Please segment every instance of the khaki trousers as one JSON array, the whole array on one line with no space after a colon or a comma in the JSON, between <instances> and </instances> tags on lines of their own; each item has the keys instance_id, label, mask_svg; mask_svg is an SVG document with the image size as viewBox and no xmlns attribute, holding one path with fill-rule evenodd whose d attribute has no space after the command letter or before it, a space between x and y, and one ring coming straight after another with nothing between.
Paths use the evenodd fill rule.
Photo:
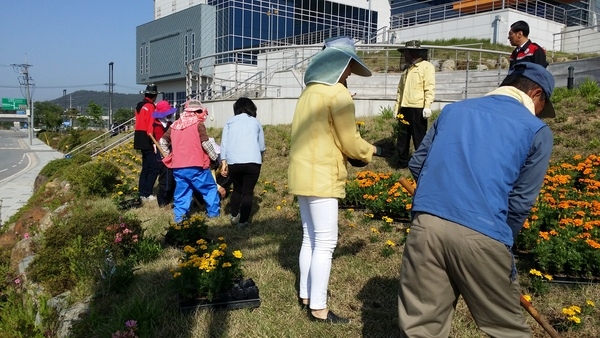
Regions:
<instances>
[{"instance_id":1,"label":"khaki trousers","mask_svg":"<svg viewBox=\"0 0 600 338\"><path fill-rule=\"evenodd\" d=\"M420 213L415 216L406 243L402 261L398 301L400 329L404 337L448 337L453 316L459 295L462 295L478 327L492 337L531 337L530 331L519 304L520 290L517 280L511 281L513 258L508 248L501 243L466 227L428 214Z\"/></svg>"}]
</instances>

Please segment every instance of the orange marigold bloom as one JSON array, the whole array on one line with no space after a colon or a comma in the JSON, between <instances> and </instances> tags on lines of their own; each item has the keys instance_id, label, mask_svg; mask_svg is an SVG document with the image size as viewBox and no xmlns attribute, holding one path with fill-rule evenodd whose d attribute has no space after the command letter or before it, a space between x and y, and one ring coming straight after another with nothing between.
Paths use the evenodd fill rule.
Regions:
<instances>
[{"instance_id":1,"label":"orange marigold bloom","mask_svg":"<svg viewBox=\"0 0 600 338\"><path fill-rule=\"evenodd\" d=\"M590 246L595 249L600 249L600 243L597 242L591 239L587 239L589 240L586 240L586 243Z\"/></svg>"},{"instance_id":2,"label":"orange marigold bloom","mask_svg":"<svg viewBox=\"0 0 600 338\"><path fill-rule=\"evenodd\" d=\"M548 232L539 232L539 237L543 238L545 240L549 240L549 236Z\"/></svg>"}]
</instances>

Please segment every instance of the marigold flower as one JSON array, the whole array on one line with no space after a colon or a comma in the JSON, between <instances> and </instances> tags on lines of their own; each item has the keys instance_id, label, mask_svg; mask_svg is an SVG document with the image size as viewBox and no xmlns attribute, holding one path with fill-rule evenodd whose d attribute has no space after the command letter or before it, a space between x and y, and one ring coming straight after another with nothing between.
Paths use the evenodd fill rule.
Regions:
<instances>
[{"instance_id":1,"label":"marigold flower","mask_svg":"<svg viewBox=\"0 0 600 338\"><path fill-rule=\"evenodd\" d=\"M241 251L239 250L237 250L232 253L235 258L241 259L243 256Z\"/></svg>"},{"instance_id":2,"label":"marigold flower","mask_svg":"<svg viewBox=\"0 0 600 338\"><path fill-rule=\"evenodd\" d=\"M529 295L524 295L523 298L529 302L531 302L532 297Z\"/></svg>"}]
</instances>

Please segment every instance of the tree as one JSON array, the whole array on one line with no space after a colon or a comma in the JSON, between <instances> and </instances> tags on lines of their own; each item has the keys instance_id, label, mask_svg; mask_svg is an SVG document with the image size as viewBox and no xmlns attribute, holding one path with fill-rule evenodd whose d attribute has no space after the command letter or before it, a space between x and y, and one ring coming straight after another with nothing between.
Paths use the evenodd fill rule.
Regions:
<instances>
[{"instance_id":1,"label":"tree","mask_svg":"<svg viewBox=\"0 0 600 338\"><path fill-rule=\"evenodd\" d=\"M92 121L91 120L88 116L81 116L77 118L77 121L81 129L87 129L90 125Z\"/></svg>"},{"instance_id":2,"label":"tree","mask_svg":"<svg viewBox=\"0 0 600 338\"><path fill-rule=\"evenodd\" d=\"M89 106L88 104L87 112L92 124L96 126L101 126L103 121L102 117L103 115L103 110L101 106L95 103L93 102L95 101L90 101Z\"/></svg>"},{"instance_id":3,"label":"tree","mask_svg":"<svg viewBox=\"0 0 600 338\"><path fill-rule=\"evenodd\" d=\"M44 101L42 102L35 102L34 107L34 126L44 128L48 130L57 130L61 125L63 121L63 110L61 106L51 103L48 101Z\"/></svg>"},{"instance_id":4,"label":"tree","mask_svg":"<svg viewBox=\"0 0 600 338\"><path fill-rule=\"evenodd\" d=\"M119 125L130 120L130 119L134 117L134 112L132 109L126 108L120 108L114 113L113 117L113 121L118 125Z\"/></svg>"}]
</instances>

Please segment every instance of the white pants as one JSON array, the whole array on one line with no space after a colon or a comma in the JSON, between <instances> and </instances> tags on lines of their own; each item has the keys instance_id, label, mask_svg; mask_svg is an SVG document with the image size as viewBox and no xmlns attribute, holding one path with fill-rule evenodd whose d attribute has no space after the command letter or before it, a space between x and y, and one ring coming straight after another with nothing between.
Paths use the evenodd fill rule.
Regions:
<instances>
[{"instance_id":1,"label":"white pants","mask_svg":"<svg viewBox=\"0 0 600 338\"><path fill-rule=\"evenodd\" d=\"M299 287L299 297L305 299L310 299L310 308L315 310L327 308L327 292L333 252L337 244L338 234L338 200L334 198L329 198L298 196L303 232L303 239L299 257L300 278Z\"/></svg>"}]
</instances>

